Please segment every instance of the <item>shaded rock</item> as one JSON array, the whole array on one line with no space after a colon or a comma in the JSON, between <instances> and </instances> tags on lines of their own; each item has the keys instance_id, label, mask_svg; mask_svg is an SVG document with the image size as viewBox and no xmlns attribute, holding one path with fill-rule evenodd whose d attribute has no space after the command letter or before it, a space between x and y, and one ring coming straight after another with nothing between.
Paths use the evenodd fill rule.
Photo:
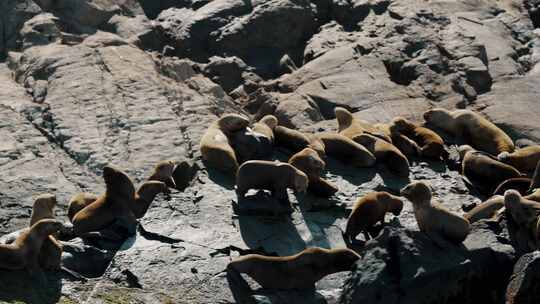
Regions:
<instances>
[{"instance_id":1,"label":"shaded rock","mask_svg":"<svg viewBox=\"0 0 540 304\"><path fill-rule=\"evenodd\" d=\"M514 271L506 291L506 304L527 304L538 303L540 300L540 268L540 252L536 251L524 255L518 260L514 267Z\"/></svg>"},{"instance_id":2,"label":"shaded rock","mask_svg":"<svg viewBox=\"0 0 540 304\"><path fill-rule=\"evenodd\" d=\"M163 47L164 38L160 36L162 32L157 29L155 24L147 19L144 15L140 15L133 17L129 17L118 15L114 15L107 23L104 27L130 42L145 50L152 50L161 51Z\"/></svg>"},{"instance_id":3,"label":"shaded rock","mask_svg":"<svg viewBox=\"0 0 540 304\"><path fill-rule=\"evenodd\" d=\"M24 23L24 25L20 33L22 40L22 48L25 49L37 45L45 45L51 43L56 43L61 41L62 39L60 30L57 24L58 19L49 13L45 13L36 16Z\"/></svg>"},{"instance_id":4,"label":"shaded rock","mask_svg":"<svg viewBox=\"0 0 540 304\"><path fill-rule=\"evenodd\" d=\"M202 72L213 81L221 85L226 92L230 92L248 80L258 82L263 80L251 71L253 70L247 66L240 58L236 57L223 58L221 57L214 56L209 58L209 63L202 68Z\"/></svg>"},{"instance_id":5,"label":"shaded rock","mask_svg":"<svg viewBox=\"0 0 540 304\"><path fill-rule=\"evenodd\" d=\"M24 23L42 12L41 8L33 1L29 0L22 1L16 0L8 0L0 2L0 59L5 58L8 50L12 50L20 47L19 34L20 31L23 27Z\"/></svg>"},{"instance_id":6,"label":"shaded rock","mask_svg":"<svg viewBox=\"0 0 540 304\"><path fill-rule=\"evenodd\" d=\"M449 243L447 248L440 248L422 233L402 230L397 227L389 227L376 239L367 243L360 253L362 257L345 284L340 303L451 303L455 300L464 301L464 303L495 302L501 295L510 276L514 257L514 252L511 246L500 242L497 229L485 224L474 224L471 234L460 248Z\"/></svg>"}]
</instances>

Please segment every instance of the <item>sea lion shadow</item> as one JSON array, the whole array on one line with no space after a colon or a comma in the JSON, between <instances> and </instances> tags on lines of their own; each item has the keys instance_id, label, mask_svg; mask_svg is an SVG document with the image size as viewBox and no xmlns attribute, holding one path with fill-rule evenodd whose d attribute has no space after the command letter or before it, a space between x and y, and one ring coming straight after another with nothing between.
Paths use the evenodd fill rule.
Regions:
<instances>
[{"instance_id":1,"label":"sea lion shadow","mask_svg":"<svg viewBox=\"0 0 540 304\"><path fill-rule=\"evenodd\" d=\"M237 203L233 202L233 209L237 215L270 216L278 216L289 215L293 212L290 201L284 202L276 201L268 191L262 190L257 190L254 195L251 189L245 197L237 196Z\"/></svg>"},{"instance_id":2,"label":"sea lion shadow","mask_svg":"<svg viewBox=\"0 0 540 304\"><path fill-rule=\"evenodd\" d=\"M238 219L240 234L247 247L251 249L258 249L262 248L265 252L275 253L279 256L287 256L296 254L306 248L305 242L300 235L290 216L249 216L239 215Z\"/></svg>"},{"instance_id":3,"label":"sea lion shadow","mask_svg":"<svg viewBox=\"0 0 540 304\"><path fill-rule=\"evenodd\" d=\"M236 183L236 181L233 174L227 174L215 169L207 167L206 170L208 178L214 183L228 190L234 190Z\"/></svg>"},{"instance_id":4,"label":"sea lion shadow","mask_svg":"<svg viewBox=\"0 0 540 304\"><path fill-rule=\"evenodd\" d=\"M352 184L357 186L363 184L372 180L376 175L377 171L377 167L371 167L361 168L349 166L341 162L327 157L326 162L326 171L330 172L334 175L340 176L347 181ZM324 178L324 172L323 175Z\"/></svg>"},{"instance_id":5,"label":"sea lion shadow","mask_svg":"<svg viewBox=\"0 0 540 304\"><path fill-rule=\"evenodd\" d=\"M411 182L409 176L405 177L401 177L396 175L384 168L378 171L378 173L382 180L384 185L384 190L392 194L396 195L400 195L400 191Z\"/></svg>"},{"instance_id":6,"label":"sea lion shadow","mask_svg":"<svg viewBox=\"0 0 540 304\"><path fill-rule=\"evenodd\" d=\"M45 272L41 274L45 278L41 281L37 275L30 275L26 270L12 271L8 271L0 270L0 277L0 302L37 304L58 303L62 295L62 276L60 272Z\"/></svg>"},{"instance_id":7,"label":"sea lion shadow","mask_svg":"<svg viewBox=\"0 0 540 304\"><path fill-rule=\"evenodd\" d=\"M81 239L68 243L62 242L64 250L62 254L62 265L66 268L79 274L87 278L97 278L103 275L116 253L116 250L104 250L91 246L85 245Z\"/></svg>"}]
</instances>

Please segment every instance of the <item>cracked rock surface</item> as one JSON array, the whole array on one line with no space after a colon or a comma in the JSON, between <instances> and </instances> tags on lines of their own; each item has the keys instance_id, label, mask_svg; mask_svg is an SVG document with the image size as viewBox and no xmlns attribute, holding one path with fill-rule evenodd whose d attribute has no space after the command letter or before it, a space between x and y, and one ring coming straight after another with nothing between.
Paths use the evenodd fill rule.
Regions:
<instances>
[{"instance_id":1,"label":"cracked rock surface","mask_svg":"<svg viewBox=\"0 0 540 304\"><path fill-rule=\"evenodd\" d=\"M267 114L274 114L282 125L309 132L336 131L335 107L344 107L369 123L387 123L397 115L421 124L423 111L433 107L466 108L478 111L508 133L515 140L540 142L540 123L537 112L540 89L540 18L538 1L516 0L274 0L270 1L210 0L157 1L137 0L6 0L0 2L0 170L0 236L27 227L34 197L42 193L57 194L56 218L66 221L68 199L80 192L101 193L104 189L101 170L108 163L124 168L137 185L143 183L156 163L165 159L194 161L201 169L185 191L173 190L169 198L159 194L140 223L137 234L124 242L119 250L102 250L82 246L80 238L67 242L63 263L93 273L84 283L62 272L47 272L47 284L38 287L28 273L0 271L0 301L38 303L236 303L224 271L231 259L243 254L292 255L308 247L336 248L345 246L342 233L351 210L358 197L375 190L396 193L409 182L395 177L383 167L353 169L329 158L323 177L340 189L331 199L289 194L294 211L289 215L249 215L240 211L233 179L203 166L198 145L208 126L224 113L244 113L256 120ZM263 290L250 280L252 303L534 303L538 295L534 281L537 253L526 255L519 260L504 220L476 222L464 245L441 248L419 231L410 202L406 201L400 217L387 216L387 224L378 237L357 249L362 258L350 272L335 273L319 281L315 289L291 291ZM458 173L441 163L412 158L410 180L425 180L433 186L435 199L454 212L463 214L463 207L479 203L486 198L470 192ZM290 154L278 148L273 158L286 162ZM247 203L272 203L256 196Z\"/></svg>"}]
</instances>

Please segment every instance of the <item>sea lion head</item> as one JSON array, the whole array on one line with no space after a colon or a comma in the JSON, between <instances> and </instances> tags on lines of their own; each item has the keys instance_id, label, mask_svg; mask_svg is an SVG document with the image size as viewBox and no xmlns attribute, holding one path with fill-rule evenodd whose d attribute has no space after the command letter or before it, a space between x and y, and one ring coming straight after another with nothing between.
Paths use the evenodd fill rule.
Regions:
<instances>
[{"instance_id":1,"label":"sea lion head","mask_svg":"<svg viewBox=\"0 0 540 304\"><path fill-rule=\"evenodd\" d=\"M414 125L413 125L403 117L395 117L392 121L390 125L390 132L393 133L400 133L410 131L414 128Z\"/></svg>"},{"instance_id":2,"label":"sea lion head","mask_svg":"<svg viewBox=\"0 0 540 304\"><path fill-rule=\"evenodd\" d=\"M432 193L430 186L423 182L414 182L404 187L401 191L401 195L405 197L415 205L424 203L428 203L431 201Z\"/></svg>"},{"instance_id":3,"label":"sea lion head","mask_svg":"<svg viewBox=\"0 0 540 304\"><path fill-rule=\"evenodd\" d=\"M120 169L111 165L106 165L103 169L103 178L105 182L106 186L107 193L111 193L111 192L120 194L124 197L134 198L135 194L135 189L133 183L127 174Z\"/></svg>"},{"instance_id":4,"label":"sea lion head","mask_svg":"<svg viewBox=\"0 0 540 304\"><path fill-rule=\"evenodd\" d=\"M226 133L230 133L241 130L249 126L249 119L241 115L237 114L223 114L218 121L218 125L221 130Z\"/></svg>"},{"instance_id":5,"label":"sea lion head","mask_svg":"<svg viewBox=\"0 0 540 304\"><path fill-rule=\"evenodd\" d=\"M319 170L324 170L326 164L320 157L318 153L314 150L310 148L306 148L300 152L301 154L306 156L309 164L312 168Z\"/></svg>"},{"instance_id":6,"label":"sea lion head","mask_svg":"<svg viewBox=\"0 0 540 304\"><path fill-rule=\"evenodd\" d=\"M158 180L168 184L170 186L174 188L176 186L174 180L172 176L175 168L175 162L170 160L166 160L158 163L155 167L153 176L155 176L157 181Z\"/></svg>"},{"instance_id":7,"label":"sea lion head","mask_svg":"<svg viewBox=\"0 0 540 304\"><path fill-rule=\"evenodd\" d=\"M309 180L306 174L301 171L297 169L295 169L294 183L295 191L298 193L305 193L307 190Z\"/></svg>"},{"instance_id":8,"label":"sea lion head","mask_svg":"<svg viewBox=\"0 0 540 304\"><path fill-rule=\"evenodd\" d=\"M448 110L441 108L435 108L424 112L423 117L427 124L431 124L435 126L442 126L452 120L451 114Z\"/></svg>"},{"instance_id":9,"label":"sea lion head","mask_svg":"<svg viewBox=\"0 0 540 304\"><path fill-rule=\"evenodd\" d=\"M403 208L403 201L397 197L386 192L382 192L380 195L381 200L388 206L388 211L392 213L396 216L398 216L401 212Z\"/></svg>"},{"instance_id":10,"label":"sea lion head","mask_svg":"<svg viewBox=\"0 0 540 304\"><path fill-rule=\"evenodd\" d=\"M346 109L342 107L336 107L334 110L335 115L338 123L338 130L340 131L348 127L352 124L353 118L352 114Z\"/></svg>"},{"instance_id":11,"label":"sea lion head","mask_svg":"<svg viewBox=\"0 0 540 304\"><path fill-rule=\"evenodd\" d=\"M262 118L261 118L259 122L265 124L271 129L273 130L278 124L278 119L273 115L267 115Z\"/></svg>"},{"instance_id":12,"label":"sea lion head","mask_svg":"<svg viewBox=\"0 0 540 304\"><path fill-rule=\"evenodd\" d=\"M504 203L506 208L510 210L511 209L517 206L521 203L522 196L521 195L518 191L514 190L506 190L504 194Z\"/></svg>"},{"instance_id":13,"label":"sea lion head","mask_svg":"<svg viewBox=\"0 0 540 304\"><path fill-rule=\"evenodd\" d=\"M57 203L57 200L55 195L51 194L42 194L37 197L36 198L34 202L34 207L37 207L44 208L51 211L53 210Z\"/></svg>"},{"instance_id":14,"label":"sea lion head","mask_svg":"<svg viewBox=\"0 0 540 304\"><path fill-rule=\"evenodd\" d=\"M43 219L39 221L38 221L33 225L32 225L31 229L35 231L40 235L49 235L55 233L59 231L64 227L62 222L58 220L50 219Z\"/></svg>"}]
</instances>

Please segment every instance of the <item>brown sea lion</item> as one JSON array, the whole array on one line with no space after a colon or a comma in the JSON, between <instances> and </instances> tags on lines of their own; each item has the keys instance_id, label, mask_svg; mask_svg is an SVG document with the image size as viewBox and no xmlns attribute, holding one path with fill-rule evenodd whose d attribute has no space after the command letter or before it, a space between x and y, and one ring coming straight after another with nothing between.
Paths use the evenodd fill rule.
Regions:
<instances>
[{"instance_id":1,"label":"brown sea lion","mask_svg":"<svg viewBox=\"0 0 540 304\"><path fill-rule=\"evenodd\" d=\"M283 147L289 150L294 154L299 152L306 148L310 148L316 151L322 159L326 158L325 148L323 143L314 136L311 136L302 132L282 126L278 126L274 128L275 143L277 147L278 146Z\"/></svg>"},{"instance_id":2,"label":"brown sea lion","mask_svg":"<svg viewBox=\"0 0 540 304\"><path fill-rule=\"evenodd\" d=\"M536 166L535 170L532 176L529 192L534 192L535 190L540 188L540 161L539 161Z\"/></svg>"},{"instance_id":3,"label":"brown sea lion","mask_svg":"<svg viewBox=\"0 0 540 304\"><path fill-rule=\"evenodd\" d=\"M197 163L187 160L182 161L178 162L173 172L173 178L175 182L176 190L183 191L192 184L197 174L199 169L200 169Z\"/></svg>"},{"instance_id":4,"label":"brown sea lion","mask_svg":"<svg viewBox=\"0 0 540 304\"><path fill-rule=\"evenodd\" d=\"M356 253L348 249L334 249L330 250L316 247L314 248L309 248L293 256L277 257L273 257L254 254L246 255L238 258L229 263L227 267L228 272L232 271L246 274L266 289L302 289L313 288L316 282L328 275L334 273L351 270L356 261L360 258Z\"/></svg>"},{"instance_id":5,"label":"brown sea lion","mask_svg":"<svg viewBox=\"0 0 540 304\"><path fill-rule=\"evenodd\" d=\"M369 123L354 117L351 112L344 108L340 107L336 107L334 110L338 124L338 133L348 138L352 139L356 136L366 133L376 134L377 136L382 138L388 142L392 143L390 136L385 131L384 133L384 128L378 128Z\"/></svg>"},{"instance_id":6,"label":"brown sea lion","mask_svg":"<svg viewBox=\"0 0 540 304\"><path fill-rule=\"evenodd\" d=\"M468 220L471 224L480 220L485 219L490 219L495 217L498 213L504 206L504 197L500 195L496 195L485 201L480 204L471 210L467 212L463 217Z\"/></svg>"},{"instance_id":7,"label":"brown sea lion","mask_svg":"<svg viewBox=\"0 0 540 304\"><path fill-rule=\"evenodd\" d=\"M168 187L165 183L158 181L146 181L138 189L135 196L134 204L129 206L136 218L142 218L157 195L161 193L170 194ZM76 195L71 198L68 207L68 217L73 223L73 218L77 212L78 212L98 199L100 197L91 193L84 192Z\"/></svg>"},{"instance_id":8,"label":"brown sea lion","mask_svg":"<svg viewBox=\"0 0 540 304\"><path fill-rule=\"evenodd\" d=\"M306 147L305 149L295 154L289 159L288 163L306 174L309 180L308 191L319 196L330 197L338 191L337 187L327 181L322 181L320 176L325 168L326 164L320 157L315 150Z\"/></svg>"},{"instance_id":9,"label":"brown sea lion","mask_svg":"<svg viewBox=\"0 0 540 304\"><path fill-rule=\"evenodd\" d=\"M389 142L368 134L364 134L360 135L357 135L353 140L365 147L375 156L378 163L383 163L392 172L398 176L403 177L408 177L410 171L408 159L401 151Z\"/></svg>"},{"instance_id":10,"label":"brown sea lion","mask_svg":"<svg viewBox=\"0 0 540 304\"><path fill-rule=\"evenodd\" d=\"M518 149L511 153L507 152L503 152L499 154L497 158L501 161L514 167L522 172L530 172L534 171L537 165L540 161L540 145L533 145L535 146L530 146L520 149Z\"/></svg>"},{"instance_id":11,"label":"brown sea lion","mask_svg":"<svg viewBox=\"0 0 540 304\"><path fill-rule=\"evenodd\" d=\"M490 194L494 192L495 188L504 181L513 178L521 177L521 173L516 169L509 165L505 164L488 154L483 152L474 150L471 146L465 145L459 147L459 152L462 159L462 166L461 171L462 175L466 177L468 181L478 188L482 192Z\"/></svg>"},{"instance_id":12,"label":"brown sea lion","mask_svg":"<svg viewBox=\"0 0 540 304\"><path fill-rule=\"evenodd\" d=\"M518 178L512 178L504 181L500 184L499 184L495 190L494 189L493 195L504 195L504 193L508 190L512 189L516 190L521 193L519 194L526 195L530 188L532 179L524 177L520 177Z\"/></svg>"},{"instance_id":13,"label":"brown sea lion","mask_svg":"<svg viewBox=\"0 0 540 304\"><path fill-rule=\"evenodd\" d=\"M261 189L270 190L274 198L280 201L288 201L288 197L287 188L290 188L300 193L306 192L308 185L308 178L306 174L287 163L268 161L248 161L241 165L238 170L236 182L237 186L237 192L239 197L244 197L249 189Z\"/></svg>"},{"instance_id":14,"label":"brown sea lion","mask_svg":"<svg viewBox=\"0 0 540 304\"><path fill-rule=\"evenodd\" d=\"M49 235L47 239L44 240L39 254L39 262L42 267L47 270L59 270L61 267L61 257L63 249L62 245L57 241L54 235ZM29 228L32 227L34 224L43 219L54 219L54 215L53 210L57 203L56 196L51 194L42 194L35 199L33 206Z\"/></svg>"},{"instance_id":15,"label":"brown sea lion","mask_svg":"<svg viewBox=\"0 0 540 304\"><path fill-rule=\"evenodd\" d=\"M147 180L150 181L160 181L164 183L169 187L176 188L175 182L172 176L175 166L175 162L170 160L166 160L160 162L155 166L151 175Z\"/></svg>"},{"instance_id":16,"label":"brown sea lion","mask_svg":"<svg viewBox=\"0 0 540 304\"><path fill-rule=\"evenodd\" d=\"M61 222L53 219L44 219L37 222L22 232L13 243L5 245L0 245L0 268L10 270L28 269L33 273L41 269L39 259L39 255L44 241L47 240L50 235L58 232L63 226Z\"/></svg>"},{"instance_id":17,"label":"brown sea lion","mask_svg":"<svg viewBox=\"0 0 540 304\"><path fill-rule=\"evenodd\" d=\"M278 119L275 116L271 115L267 115L262 118L256 123L254 123L252 128L254 132L260 133L269 139L272 145L274 144L275 139L273 130L277 127L278 123Z\"/></svg>"},{"instance_id":18,"label":"brown sea lion","mask_svg":"<svg viewBox=\"0 0 540 304\"><path fill-rule=\"evenodd\" d=\"M414 157L418 157L421 156L421 150L417 143L412 140L404 135L395 133L391 135L392 143L396 148L397 148L407 157L409 161Z\"/></svg>"},{"instance_id":19,"label":"brown sea lion","mask_svg":"<svg viewBox=\"0 0 540 304\"><path fill-rule=\"evenodd\" d=\"M516 190L508 190L504 196L504 202L507 213L509 214L513 222L517 224L519 232L524 232L527 241L531 249L538 249L540 244L540 222L539 218L540 212L540 203L522 197Z\"/></svg>"},{"instance_id":20,"label":"brown sea lion","mask_svg":"<svg viewBox=\"0 0 540 304\"><path fill-rule=\"evenodd\" d=\"M318 139L322 141L325 147L326 154L331 157L341 161L345 164L349 164L358 167L370 167L374 165L376 160L375 156L367 149L363 146L344 136L333 132L322 132L315 135Z\"/></svg>"},{"instance_id":21,"label":"brown sea lion","mask_svg":"<svg viewBox=\"0 0 540 304\"><path fill-rule=\"evenodd\" d=\"M450 111L440 108L436 108L426 111L423 115L426 122L429 126L433 126L451 134L457 138L461 139L478 150L491 154L496 156L503 152L513 152L515 148L512 140L507 134L495 125L480 115L469 110L460 110Z\"/></svg>"},{"instance_id":22,"label":"brown sea lion","mask_svg":"<svg viewBox=\"0 0 540 304\"><path fill-rule=\"evenodd\" d=\"M103 167L103 178L105 182L106 188L105 194L102 195L96 200L75 214L73 218L73 224L75 235L82 235L88 232L98 231L113 223L116 220L120 219L125 220L127 224L134 227L138 224L136 218L130 207L135 204L135 189L131 180L122 170L109 165Z\"/></svg>"},{"instance_id":23,"label":"brown sea lion","mask_svg":"<svg viewBox=\"0 0 540 304\"><path fill-rule=\"evenodd\" d=\"M201 139L200 144L200 152L201 150L203 160L208 166L226 173L234 174L238 167L238 163L236 155L229 141L228 136L234 132L244 129L249 125L249 120L241 115L235 114L225 114L212 124L209 127Z\"/></svg>"},{"instance_id":24,"label":"brown sea lion","mask_svg":"<svg viewBox=\"0 0 540 304\"><path fill-rule=\"evenodd\" d=\"M403 201L397 197L385 192L371 192L358 199L354 206L347 223L345 232L345 236L351 240L355 239L359 233L363 232L366 241L370 239L369 230L379 222L384 223L386 213L390 212L397 216L400 214L403 208Z\"/></svg>"},{"instance_id":25,"label":"brown sea lion","mask_svg":"<svg viewBox=\"0 0 540 304\"><path fill-rule=\"evenodd\" d=\"M441 157L447 157L447 153L444 147L444 141L438 134L427 128L416 125L402 117L397 117L392 120L390 127L391 133L401 134L413 140L420 148L420 152L421 156L434 159L441 159Z\"/></svg>"},{"instance_id":26,"label":"brown sea lion","mask_svg":"<svg viewBox=\"0 0 540 304\"><path fill-rule=\"evenodd\" d=\"M420 231L424 232L433 240L437 242L438 237L442 237L449 240L454 243L462 243L467 237L471 229L469 221L462 217L447 210L440 204L432 200L432 195L430 187L426 184L422 182L413 182L401 190L401 195L412 202L414 212Z\"/></svg>"}]
</instances>

